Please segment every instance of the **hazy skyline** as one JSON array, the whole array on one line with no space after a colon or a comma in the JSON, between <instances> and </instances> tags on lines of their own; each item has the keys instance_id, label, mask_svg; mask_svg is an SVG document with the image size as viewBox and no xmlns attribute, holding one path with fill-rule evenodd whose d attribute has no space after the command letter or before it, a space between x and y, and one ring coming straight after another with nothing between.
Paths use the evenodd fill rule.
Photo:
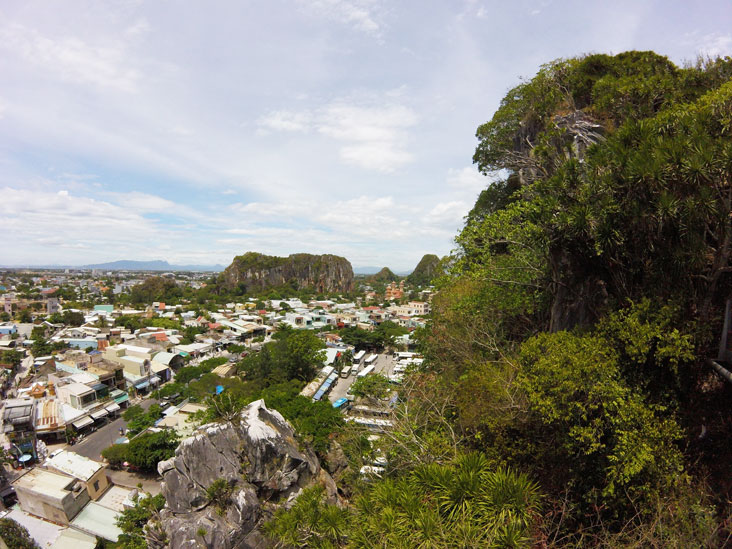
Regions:
<instances>
[{"instance_id":1,"label":"hazy skyline","mask_svg":"<svg viewBox=\"0 0 732 549\"><path fill-rule=\"evenodd\" d=\"M222 2L122 1L102 2L0 2L0 228L4 234L0 264L90 264L120 259L165 260L175 264L228 264L233 256L252 250L276 256L300 252L342 254L356 266L386 266L399 271L412 269L424 253L447 254L465 215L488 182L471 164L477 125L489 120L507 91L551 60L594 52L616 53L632 49L652 49L680 64L702 55L732 54L732 5L727 2L539 2L326 0Z\"/></svg>"}]
</instances>

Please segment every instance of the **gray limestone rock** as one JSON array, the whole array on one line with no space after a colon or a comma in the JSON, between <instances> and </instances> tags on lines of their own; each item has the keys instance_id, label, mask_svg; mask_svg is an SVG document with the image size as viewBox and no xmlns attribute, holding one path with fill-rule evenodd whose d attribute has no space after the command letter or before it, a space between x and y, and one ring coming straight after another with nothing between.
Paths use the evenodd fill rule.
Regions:
<instances>
[{"instance_id":1,"label":"gray limestone rock","mask_svg":"<svg viewBox=\"0 0 732 549\"><path fill-rule=\"evenodd\" d=\"M220 549L267 547L267 541L259 534L258 526L270 517L278 507L291 505L302 489L316 483L323 484L332 503L337 500L336 486L329 474L320 467L317 457L308 449L299 447L292 426L275 410L270 411L261 399L249 405L242 412L237 422L203 425L191 437L182 441L173 458L159 463L158 470L163 478L162 492L166 500L166 507L160 512L161 522L158 529L165 531L167 547L188 549L204 547ZM225 479L231 487L229 501L224 508L209 501L206 491L216 479ZM148 536L150 548L161 549L164 545Z\"/></svg>"}]
</instances>

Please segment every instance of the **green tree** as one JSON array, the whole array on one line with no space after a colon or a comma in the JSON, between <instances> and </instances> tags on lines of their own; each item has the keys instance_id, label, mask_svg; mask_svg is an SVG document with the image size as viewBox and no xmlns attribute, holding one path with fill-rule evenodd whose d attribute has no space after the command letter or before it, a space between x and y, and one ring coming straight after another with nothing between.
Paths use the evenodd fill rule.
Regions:
<instances>
[{"instance_id":1,"label":"green tree","mask_svg":"<svg viewBox=\"0 0 732 549\"><path fill-rule=\"evenodd\" d=\"M40 549L39 545L31 537L27 529L12 519L8 518L0 518L0 538L5 543L8 548L19 549Z\"/></svg>"},{"instance_id":2,"label":"green tree","mask_svg":"<svg viewBox=\"0 0 732 549\"><path fill-rule=\"evenodd\" d=\"M4 364L10 364L14 369L18 367L21 363L24 355L23 352L15 350L6 350L1 352L0 353L0 361Z\"/></svg>"},{"instance_id":3,"label":"green tree","mask_svg":"<svg viewBox=\"0 0 732 549\"><path fill-rule=\"evenodd\" d=\"M153 532L157 531L155 523L159 517L159 513L163 508L165 504L165 500L162 494L154 496L147 495L142 497L137 497L132 508L125 508L119 515L117 519L117 525L123 532L119 539L119 546L124 549L147 549L148 545L145 538L146 532Z\"/></svg>"},{"instance_id":4,"label":"green tree","mask_svg":"<svg viewBox=\"0 0 732 549\"><path fill-rule=\"evenodd\" d=\"M25 308L19 311L17 315L17 321L21 323L29 323L33 322L32 314L31 313L30 309Z\"/></svg>"},{"instance_id":5,"label":"green tree","mask_svg":"<svg viewBox=\"0 0 732 549\"><path fill-rule=\"evenodd\" d=\"M102 457L107 460L112 469L118 469L127 459L127 448L128 444L115 444L101 451Z\"/></svg>"},{"instance_id":6,"label":"green tree","mask_svg":"<svg viewBox=\"0 0 732 549\"><path fill-rule=\"evenodd\" d=\"M178 438L175 432L168 430L151 433L145 433L133 439L129 442L127 452L127 460L130 464L147 472L152 472L156 471L158 462L166 460L173 456L178 445Z\"/></svg>"},{"instance_id":7,"label":"green tree","mask_svg":"<svg viewBox=\"0 0 732 549\"><path fill-rule=\"evenodd\" d=\"M351 386L350 391L354 396L363 397L374 400L381 400L388 396L392 389L388 378L380 374L372 374L358 378Z\"/></svg>"}]
</instances>

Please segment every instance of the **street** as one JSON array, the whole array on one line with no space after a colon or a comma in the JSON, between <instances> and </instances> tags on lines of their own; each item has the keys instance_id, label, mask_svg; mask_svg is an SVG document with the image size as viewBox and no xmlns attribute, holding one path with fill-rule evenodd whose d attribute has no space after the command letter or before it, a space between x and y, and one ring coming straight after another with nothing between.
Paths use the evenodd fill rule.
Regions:
<instances>
[{"instance_id":1,"label":"street","mask_svg":"<svg viewBox=\"0 0 732 549\"><path fill-rule=\"evenodd\" d=\"M350 375L346 378L339 377L334 387L330 392L328 397L331 403L345 396L348 392L352 384L358 377ZM378 357L375 362L374 373L379 373L386 376L390 375L393 371L395 360L391 353L383 353L378 355Z\"/></svg>"},{"instance_id":2,"label":"street","mask_svg":"<svg viewBox=\"0 0 732 549\"><path fill-rule=\"evenodd\" d=\"M126 428L126 422L121 416L93 432L85 437L83 441L74 445L69 447L71 451L96 461L102 461L101 451L113 444L116 439L120 437L120 428ZM156 399L148 399L138 403L146 410L153 404L156 403Z\"/></svg>"}]
</instances>

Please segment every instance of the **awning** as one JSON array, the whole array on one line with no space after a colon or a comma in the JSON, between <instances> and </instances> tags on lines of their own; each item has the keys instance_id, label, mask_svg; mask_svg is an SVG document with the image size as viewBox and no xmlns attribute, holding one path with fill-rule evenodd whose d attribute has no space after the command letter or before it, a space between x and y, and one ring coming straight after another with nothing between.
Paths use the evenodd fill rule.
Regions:
<instances>
[{"instance_id":1,"label":"awning","mask_svg":"<svg viewBox=\"0 0 732 549\"><path fill-rule=\"evenodd\" d=\"M115 404L119 404L129 401L129 395L126 393L122 393L124 394L114 397Z\"/></svg>"},{"instance_id":2,"label":"awning","mask_svg":"<svg viewBox=\"0 0 732 549\"><path fill-rule=\"evenodd\" d=\"M135 383L134 387L138 389L142 389L147 387L151 384L157 384L160 382L160 378L152 374L150 377L143 380Z\"/></svg>"},{"instance_id":3,"label":"awning","mask_svg":"<svg viewBox=\"0 0 732 549\"><path fill-rule=\"evenodd\" d=\"M90 414L93 419L100 419L108 415L110 413L105 409L101 409L95 411Z\"/></svg>"},{"instance_id":4,"label":"awning","mask_svg":"<svg viewBox=\"0 0 732 549\"><path fill-rule=\"evenodd\" d=\"M102 383L98 383L90 386L90 387L96 391L104 390L109 388L108 386Z\"/></svg>"},{"instance_id":5,"label":"awning","mask_svg":"<svg viewBox=\"0 0 732 549\"><path fill-rule=\"evenodd\" d=\"M89 416L85 416L71 423L77 429L81 429L94 423L94 422Z\"/></svg>"},{"instance_id":6,"label":"awning","mask_svg":"<svg viewBox=\"0 0 732 549\"><path fill-rule=\"evenodd\" d=\"M169 366L165 364L161 363L152 362L151 365L151 371L152 371L157 374L158 373L162 372L169 369Z\"/></svg>"},{"instance_id":7,"label":"awning","mask_svg":"<svg viewBox=\"0 0 732 549\"><path fill-rule=\"evenodd\" d=\"M118 404L114 403L109 405L105 408L108 412L112 413L120 410L120 406Z\"/></svg>"}]
</instances>

